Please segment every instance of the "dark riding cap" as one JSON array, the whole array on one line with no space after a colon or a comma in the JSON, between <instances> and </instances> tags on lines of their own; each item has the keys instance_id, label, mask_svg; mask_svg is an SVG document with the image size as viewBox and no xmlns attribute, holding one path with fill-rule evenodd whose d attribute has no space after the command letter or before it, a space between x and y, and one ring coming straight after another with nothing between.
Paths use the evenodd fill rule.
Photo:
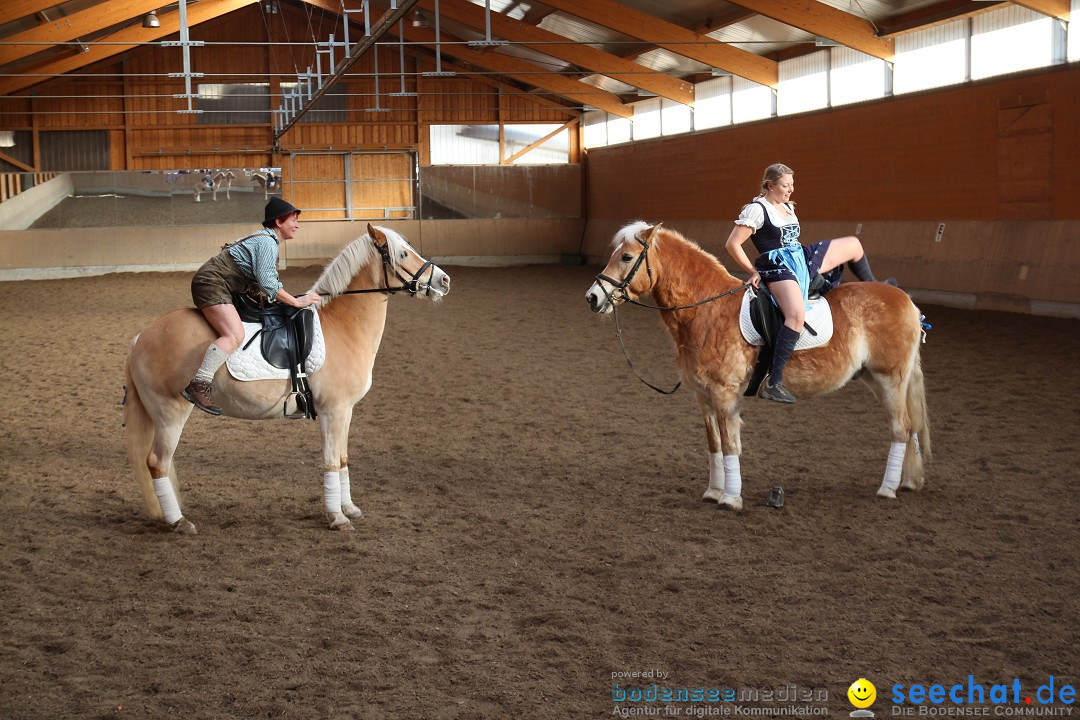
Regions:
<instances>
[{"instance_id":1,"label":"dark riding cap","mask_svg":"<svg viewBox=\"0 0 1080 720\"><path fill-rule=\"evenodd\" d=\"M276 219L295 213L299 214L301 211L286 201L275 196L270 199L265 208L265 215L263 223L263 227L273 228Z\"/></svg>"}]
</instances>

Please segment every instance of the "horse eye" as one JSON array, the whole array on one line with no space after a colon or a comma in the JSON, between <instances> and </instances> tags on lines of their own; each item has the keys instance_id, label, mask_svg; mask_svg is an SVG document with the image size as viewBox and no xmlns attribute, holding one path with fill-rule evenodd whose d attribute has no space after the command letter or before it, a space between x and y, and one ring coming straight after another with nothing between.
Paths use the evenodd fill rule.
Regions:
<instances>
[{"instance_id":1,"label":"horse eye","mask_svg":"<svg viewBox=\"0 0 1080 720\"><path fill-rule=\"evenodd\" d=\"M403 250L400 255L400 258L403 259L407 258L407 251L405 251Z\"/></svg>"},{"instance_id":2,"label":"horse eye","mask_svg":"<svg viewBox=\"0 0 1080 720\"><path fill-rule=\"evenodd\" d=\"M633 256L630 254L623 254L621 260L625 263L629 263L632 259L633 261Z\"/></svg>"}]
</instances>

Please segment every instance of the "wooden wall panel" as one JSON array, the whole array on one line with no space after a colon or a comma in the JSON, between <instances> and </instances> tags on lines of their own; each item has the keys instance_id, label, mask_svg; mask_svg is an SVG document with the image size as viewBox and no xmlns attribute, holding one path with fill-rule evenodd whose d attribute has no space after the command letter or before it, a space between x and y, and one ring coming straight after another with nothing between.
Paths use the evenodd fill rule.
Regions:
<instances>
[{"instance_id":1,"label":"wooden wall panel","mask_svg":"<svg viewBox=\"0 0 1080 720\"><path fill-rule=\"evenodd\" d=\"M514 93L503 93L500 98L502 105L504 117L511 117L517 122L550 122L565 123L568 118L568 113L557 109L540 106L523 95Z\"/></svg>"},{"instance_id":2,"label":"wooden wall panel","mask_svg":"<svg viewBox=\"0 0 1080 720\"><path fill-rule=\"evenodd\" d=\"M392 208L407 208L413 205L412 189L414 185L412 179L414 164L413 155L406 153L387 154L355 154L350 156L350 205L353 210L351 214L354 219L378 219L411 217L410 210L385 210Z\"/></svg>"},{"instance_id":3,"label":"wooden wall panel","mask_svg":"<svg viewBox=\"0 0 1080 720\"><path fill-rule=\"evenodd\" d=\"M345 156L341 154L313 154L311 155L293 155L286 166L288 175L284 185L287 198L294 206L304 209L304 219L342 219L346 217Z\"/></svg>"},{"instance_id":4,"label":"wooden wall panel","mask_svg":"<svg viewBox=\"0 0 1080 720\"><path fill-rule=\"evenodd\" d=\"M497 89L470 78L465 78L422 78L420 83L421 93L419 100L420 122L462 123L499 122L499 106Z\"/></svg>"},{"instance_id":5,"label":"wooden wall panel","mask_svg":"<svg viewBox=\"0 0 1080 720\"><path fill-rule=\"evenodd\" d=\"M33 122L31 113L31 102L29 98L15 97L0 98L0 127L13 130L24 129L31 129Z\"/></svg>"}]
</instances>

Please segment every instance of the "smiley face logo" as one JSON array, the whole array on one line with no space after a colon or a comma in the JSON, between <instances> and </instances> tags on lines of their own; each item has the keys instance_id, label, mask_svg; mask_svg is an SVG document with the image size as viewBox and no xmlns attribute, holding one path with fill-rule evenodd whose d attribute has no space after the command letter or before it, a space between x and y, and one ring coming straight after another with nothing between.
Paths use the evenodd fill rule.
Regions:
<instances>
[{"instance_id":1,"label":"smiley face logo","mask_svg":"<svg viewBox=\"0 0 1080 720\"><path fill-rule=\"evenodd\" d=\"M872 705L876 698L876 689L874 685L864 678L860 678L849 687L847 694L849 700L854 707L864 709Z\"/></svg>"}]
</instances>

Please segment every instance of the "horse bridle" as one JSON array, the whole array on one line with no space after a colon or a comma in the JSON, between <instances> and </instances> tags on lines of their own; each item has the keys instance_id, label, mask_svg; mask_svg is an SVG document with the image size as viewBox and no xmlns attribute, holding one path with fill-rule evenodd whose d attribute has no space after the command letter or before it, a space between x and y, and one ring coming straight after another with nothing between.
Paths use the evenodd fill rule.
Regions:
<instances>
[{"instance_id":1,"label":"horse bridle","mask_svg":"<svg viewBox=\"0 0 1080 720\"><path fill-rule=\"evenodd\" d=\"M595 277L609 284L614 288L610 294L601 282L600 286L608 300L613 305L618 293L629 301L633 302L626 293L626 289L633 280L640 267L644 263L651 284L653 279L648 257L648 251L655 236L662 226L662 222L653 227L647 239L643 241L635 234L634 239L642 246L642 250L626 277L621 281L610 277L601 272Z\"/></svg>"},{"instance_id":2,"label":"horse bridle","mask_svg":"<svg viewBox=\"0 0 1080 720\"><path fill-rule=\"evenodd\" d=\"M346 290L340 294L348 294L382 293L395 294L404 289L411 297L431 288L434 276L435 264L430 260L426 260L422 266L407 279L401 273L399 269L390 259L389 242L381 246L372 236L372 241L382 258L382 266L384 278L384 287L359 290ZM389 269L393 270L394 275L402 284L396 287L390 287ZM422 277L426 270L429 274L427 282L421 282Z\"/></svg>"}]
</instances>

